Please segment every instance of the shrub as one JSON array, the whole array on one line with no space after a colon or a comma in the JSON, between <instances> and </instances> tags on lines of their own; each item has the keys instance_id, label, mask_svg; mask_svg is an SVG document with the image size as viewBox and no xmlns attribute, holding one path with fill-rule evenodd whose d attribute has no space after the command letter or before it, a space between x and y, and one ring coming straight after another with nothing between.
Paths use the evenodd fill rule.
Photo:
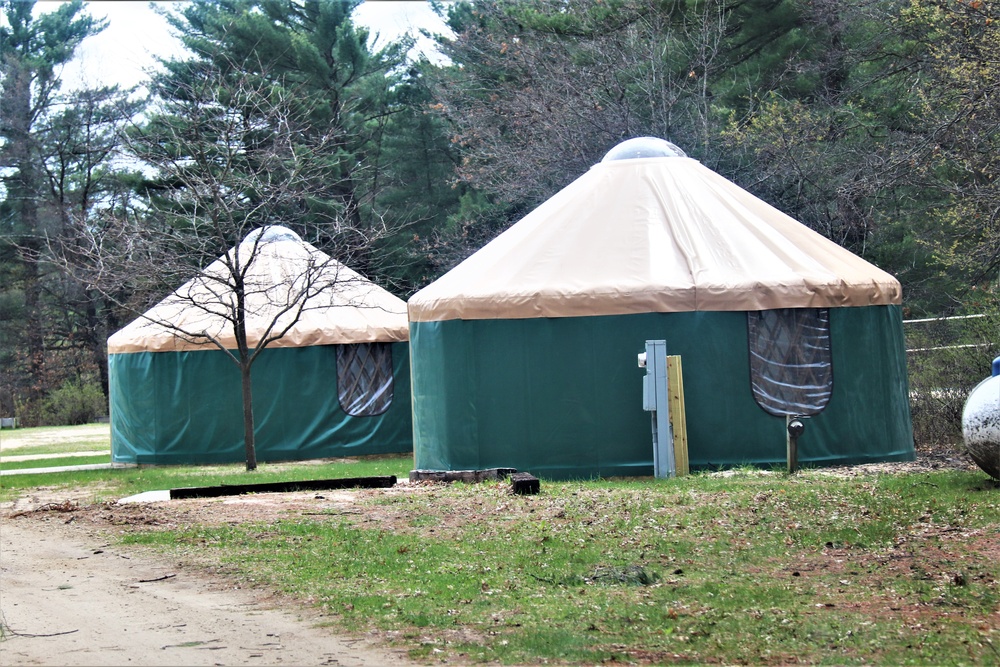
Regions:
<instances>
[{"instance_id":1,"label":"shrub","mask_svg":"<svg viewBox=\"0 0 1000 667\"><path fill-rule=\"evenodd\" d=\"M41 404L38 417L39 425L47 426L60 425L76 425L90 423L108 412L107 402L101 389L97 384L78 380L68 380L46 397Z\"/></svg>"}]
</instances>

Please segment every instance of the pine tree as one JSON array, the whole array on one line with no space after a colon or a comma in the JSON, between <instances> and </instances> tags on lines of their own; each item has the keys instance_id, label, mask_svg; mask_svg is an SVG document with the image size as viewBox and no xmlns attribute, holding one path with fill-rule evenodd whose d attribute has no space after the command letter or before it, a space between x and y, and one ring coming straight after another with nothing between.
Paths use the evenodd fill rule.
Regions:
<instances>
[{"instance_id":1,"label":"pine tree","mask_svg":"<svg viewBox=\"0 0 1000 667\"><path fill-rule=\"evenodd\" d=\"M0 209L0 308L3 312L0 348L5 372L13 372L4 383L18 394L17 401L35 405L53 382L58 382L59 369L53 368L49 347L65 339L53 334L55 318L65 316L62 287L67 277L46 261L48 240L62 234L70 207L88 206L95 191L84 193L78 188L86 185L57 178L60 146L67 148L70 142L75 142L77 159L86 139L67 124L71 113L63 111L68 98L60 91L59 67L69 61L82 41L105 27L83 12L83 0L73 0L36 16L35 1L0 0L0 59L0 161L4 194ZM14 396L6 395L4 409L13 409ZM62 174L78 176L79 171L62 169Z\"/></svg>"}]
</instances>

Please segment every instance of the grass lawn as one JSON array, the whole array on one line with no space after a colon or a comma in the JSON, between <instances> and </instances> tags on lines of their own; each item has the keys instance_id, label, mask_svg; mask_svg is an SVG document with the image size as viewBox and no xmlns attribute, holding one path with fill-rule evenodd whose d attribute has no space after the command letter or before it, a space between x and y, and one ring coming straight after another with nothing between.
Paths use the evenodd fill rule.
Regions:
<instances>
[{"instance_id":1,"label":"grass lawn","mask_svg":"<svg viewBox=\"0 0 1000 667\"><path fill-rule=\"evenodd\" d=\"M107 451L110 457L110 424L88 424L79 426L40 427L12 429L0 429L0 461L5 456L21 455L60 454L83 451Z\"/></svg>"},{"instance_id":2,"label":"grass lawn","mask_svg":"<svg viewBox=\"0 0 1000 667\"><path fill-rule=\"evenodd\" d=\"M672 480L543 482L539 496L512 496L504 483L410 486L333 494L299 494L299 505L253 503L243 516L219 500L169 502L100 510L122 541L208 567L244 586L279 591L323 610L334 627L358 633L374 632L425 660L519 664L698 664L975 665L1000 663L1000 490L982 473L957 470L844 476L808 470L795 475L739 469L730 475L698 474ZM218 483L394 474L404 478L412 460L404 455L346 463L266 465L251 475L234 466L97 471L72 477L52 476L33 484L94 485L94 501L146 490ZM29 487L7 488L16 477L4 477L4 497L27 492Z\"/></svg>"},{"instance_id":3,"label":"grass lawn","mask_svg":"<svg viewBox=\"0 0 1000 667\"><path fill-rule=\"evenodd\" d=\"M539 497L512 497L502 485L441 487L415 494L372 495L355 513L231 525L192 525L176 530L135 532L126 539L186 555L206 555L246 585L273 587L324 608L340 624L354 631L381 630L410 645L413 658L450 657L515 664L637 662L641 663L810 664L979 664L998 660L993 646L1000 641L1000 495L982 477L965 472L856 479L746 475L724 478L697 475L675 481L545 483Z\"/></svg>"},{"instance_id":4,"label":"grass lawn","mask_svg":"<svg viewBox=\"0 0 1000 667\"><path fill-rule=\"evenodd\" d=\"M91 464L107 464L111 462L110 453L91 456L59 456L54 458L36 459L21 461L9 461L0 456L0 470L19 470L37 468L45 468L65 466L75 466Z\"/></svg>"},{"instance_id":5,"label":"grass lawn","mask_svg":"<svg viewBox=\"0 0 1000 667\"><path fill-rule=\"evenodd\" d=\"M311 462L263 464L254 472L247 472L242 464L201 466L137 467L4 476L0 482L0 502L10 501L32 489L44 486L51 492L61 489L76 489L92 487L91 501L97 503L113 500L147 491L196 486L232 485L348 477L369 477L394 475L405 478L412 467L412 458L408 455L325 462ZM3 470L17 467L49 467L55 465L77 465L87 457L74 457L70 459L60 459L63 463L53 464L51 459L3 464ZM108 457L101 457L100 463L108 461Z\"/></svg>"}]
</instances>

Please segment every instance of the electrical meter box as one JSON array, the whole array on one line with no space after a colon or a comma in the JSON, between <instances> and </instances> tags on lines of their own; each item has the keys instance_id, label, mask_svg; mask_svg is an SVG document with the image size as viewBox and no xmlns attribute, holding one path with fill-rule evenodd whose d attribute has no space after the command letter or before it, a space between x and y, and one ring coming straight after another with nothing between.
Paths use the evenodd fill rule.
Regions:
<instances>
[{"instance_id":1,"label":"electrical meter box","mask_svg":"<svg viewBox=\"0 0 1000 667\"><path fill-rule=\"evenodd\" d=\"M662 340L646 340L646 352L638 354L638 366L647 370L643 380L643 409L651 413L654 459L654 476L658 478L672 477L676 474L672 432L670 423L667 372L666 342Z\"/></svg>"},{"instance_id":2,"label":"electrical meter box","mask_svg":"<svg viewBox=\"0 0 1000 667\"><path fill-rule=\"evenodd\" d=\"M656 411L656 391L653 379L656 372L648 371L644 377L643 382L643 409L646 411ZM638 355L638 366L641 368L647 368L648 360L647 352L643 352Z\"/></svg>"}]
</instances>

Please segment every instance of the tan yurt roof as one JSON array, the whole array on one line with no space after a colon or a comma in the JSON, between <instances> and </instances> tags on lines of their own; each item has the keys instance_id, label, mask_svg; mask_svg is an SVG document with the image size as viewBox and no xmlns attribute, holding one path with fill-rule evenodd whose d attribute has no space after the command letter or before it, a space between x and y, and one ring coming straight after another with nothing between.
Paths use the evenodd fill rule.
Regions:
<instances>
[{"instance_id":1,"label":"tan yurt roof","mask_svg":"<svg viewBox=\"0 0 1000 667\"><path fill-rule=\"evenodd\" d=\"M206 334L218 340L228 349L237 348L228 306L233 296L230 272L225 265L226 257L253 258L246 275L248 343L253 348L271 324L277 322L273 330L279 331L295 318L297 297L305 289L304 276L309 275L313 285L327 285L324 289L308 297L297 321L280 339L270 343L268 347L293 347L370 342L395 342L408 340L408 325L405 302L302 240L293 232L281 227L269 227L252 234L238 246L211 264L197 276L131 323L111 336L108 341L108 353L153 352L217 349L201 335Z\"/></svg>"},{"instance_id":2,"label":"tan yurt roof","mask_svg":"<svg viewBox=\"0 0 1000 667\"><path fill-rule=\"evenodd\" d=\"M900 304L901 286L894 277L870 264L680 152L631 150L623 143L599 163L452 270L411 297L408 303L410 321L436 321L454 319L507 319L691 311L730 311Z\"/></svg>"}]
</instances>

